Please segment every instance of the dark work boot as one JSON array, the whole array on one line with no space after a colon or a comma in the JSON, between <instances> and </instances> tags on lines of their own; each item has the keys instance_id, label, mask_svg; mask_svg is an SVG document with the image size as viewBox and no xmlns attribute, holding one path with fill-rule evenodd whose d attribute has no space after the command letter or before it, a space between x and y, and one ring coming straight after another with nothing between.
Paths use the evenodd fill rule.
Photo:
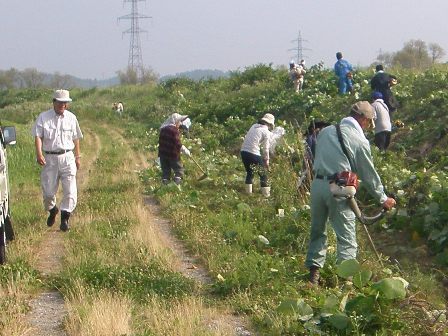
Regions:
<instances>
[{"instance_id":1,"label":"dark work boot","mask_svg":"<svg viewBox=\"0 0 448 336\"><path fill-rule=\"evenodd\" d=\"M56 216L58 214L59 210L56 205L53 208L49 210L49 215L47 219L47 226L51 227L55 222Z\"/></svg>"},{"instance_id":2,"label":"dark work boot","mask_svg":"<svg viewBox=\"0 0 448 336\"><path fill-rule=\"evenodd\" d=\"M70 212L65 211L61 211L61 219L60 230L65 232L69 230L69 224Z\"/></svg>"},{"instance_id":3,"label":"dark work boot","mask_svg":"<svg viewBox=\"0 0 448 336\"><path fill-rule=\"evenodd\" d=\"M318 285L318 284L320 277L319 267L316 266L312 266L310 267L309 282L314 285Z\"/></svg>"}]
</instances>

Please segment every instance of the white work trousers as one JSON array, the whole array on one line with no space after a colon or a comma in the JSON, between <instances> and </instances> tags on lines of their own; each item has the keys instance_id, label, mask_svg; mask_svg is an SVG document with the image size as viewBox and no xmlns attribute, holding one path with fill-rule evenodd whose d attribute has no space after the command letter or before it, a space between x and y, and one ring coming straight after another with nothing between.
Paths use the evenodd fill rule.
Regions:
<instances>
[{"instance_id":1,"label":"white work trousers","mask_svg":"<svg viewBox=\"0 0 448 336\"><path fill-rule=\"evenodd\" d=\"M61 211L66 211L70 213L75 209L77 202L77 195L76 174L77 170L75 162L74 153L71 151L61 155L49 154L45 154L46 163L41 172L41 183L43 195L43 200L44 206L47 211L53 208L56 204L56 195L60 180L62 185L63 195L61 203L59 207Z\"/></svg>"}]
</instances>

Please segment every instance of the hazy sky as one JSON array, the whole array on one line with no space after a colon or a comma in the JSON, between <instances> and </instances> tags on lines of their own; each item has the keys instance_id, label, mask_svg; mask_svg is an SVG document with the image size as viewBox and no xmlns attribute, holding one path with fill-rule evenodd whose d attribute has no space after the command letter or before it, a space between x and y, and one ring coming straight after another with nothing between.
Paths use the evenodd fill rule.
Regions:
<instances>
[{"instance_id":1,"label":"hazy sky","mask_svg":"<svg viewBox=\"0 0 448 336\"><path fill-rule=\"evenodd\" d=\"M139 13L153 18L140 21L140 27L149 32L140 34L144 66L152 68L161 75L172 74L197 69L242 70L247 66L259 63L287 64L297 53L288 49L297 48L296 40L300 32L303 40L305 59L309 66L322 60L328 68L334 65L336 51L342 51L345 58L355 65L368 65L374 61L380 50L392 52L401 49L407 40L416 39L439 43L448 53L448 33L446 15L448 8L448 0L413 1L409 0L347 0L343 1L329 0L147 0L138 2ZM118 17L129 14L131 10L131 3L118 0L1 0L0 10L0 69L5 70L14 67L20 70L32 67L43 72L69 74L84 78L104 79L115 76L117 70L122 70L127 67L129 51L129 35L122 36L122 32L130 28L130 20L118 21Z\"/></svg>"}]
</instances>

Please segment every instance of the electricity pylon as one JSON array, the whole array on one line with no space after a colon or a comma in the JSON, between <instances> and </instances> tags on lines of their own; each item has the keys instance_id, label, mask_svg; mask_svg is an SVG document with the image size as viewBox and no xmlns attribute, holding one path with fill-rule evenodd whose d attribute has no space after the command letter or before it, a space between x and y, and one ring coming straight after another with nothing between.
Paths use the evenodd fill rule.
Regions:
<instances>
[{"instance_id":1,"label":"electricity pylon","mask_svg":"<svg viewBox=\"0 0 448 336\"><path fill-rule=\"evenodd\" d=\"M292 42L296 42L297 43L297 47L295 48L288 49L288 51L296 51L297 53L297 62L300 62L305 56L303 52L304 51L309 51L312 49L304 48L303 46L303 42L309 42L301 37L301 33L299 30L298 38L294 40L290 41Z\"/></svg>"},{"instance_id":2,"label":"electricity pylon","mask_svg":"<svg viewBox=\"0 0 448 336\"><path fill-rule=\"evenodd\" d=\"M126 19L131 20L131 27L123 32L123 37L125 33L126 34L130 34L129 54L128 61L128 68L133 70L139 79L143 76L144 70L142 56L140 37L140 32L148 32L140 28L139 23L139 19L146 19L152 17L138 13L138 7L137 5L139 1L147 1L145 0L123 0L124 3L129 2L131 3L131 13L117 18L120 20Z\"/></svg>"}]
</instances>

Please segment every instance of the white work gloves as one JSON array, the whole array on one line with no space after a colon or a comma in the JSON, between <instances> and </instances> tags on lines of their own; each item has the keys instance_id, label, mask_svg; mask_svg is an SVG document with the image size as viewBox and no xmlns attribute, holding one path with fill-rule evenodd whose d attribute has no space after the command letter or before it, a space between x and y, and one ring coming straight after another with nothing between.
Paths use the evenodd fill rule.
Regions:
<instances>
[{"instance_id":1,"label":"white work gloves","mask_svg":"<svg viewBox=\"0 0 448 336\"><path fill-rule=\"evenodd\" d=\"M187 147L186 148L183 144L181 148L182 153L183 153L188 156L190 157L191 155L190 151Z\"/></svg>"}]
</instances>

